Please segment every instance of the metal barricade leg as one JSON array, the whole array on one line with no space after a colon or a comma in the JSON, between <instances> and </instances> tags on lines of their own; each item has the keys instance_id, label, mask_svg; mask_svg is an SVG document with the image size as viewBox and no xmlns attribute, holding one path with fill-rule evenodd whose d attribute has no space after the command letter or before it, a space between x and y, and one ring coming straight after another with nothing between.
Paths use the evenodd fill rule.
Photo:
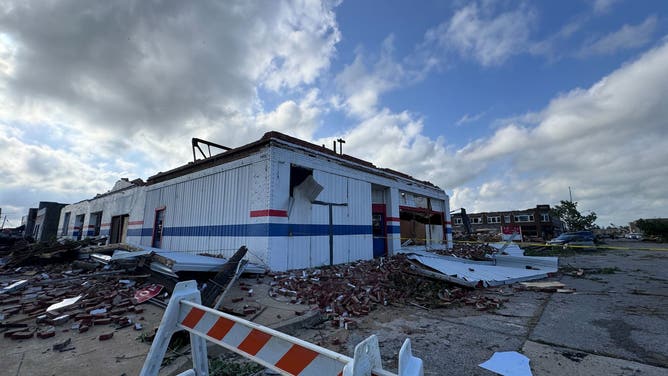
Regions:
<instances>
[{"instance_id":1,"label":"metal barricade leg","mask_svg":"<svg viewBox=\"0 0 668 376\"><path fill-rule=\"evenodd\" d=\"M399 352L398 373L399 376L423 376L423 361L419 358L412 356L412 349L410 339L407 338L404 342Z\"/></svg>"},{"instance_id":2,"label":"metal barricade leg","mask_svg":"<svg viewBox=\"0 0 668 376\"><path fill-rule=\"evenodd\" d=\"M164 314L159 327L140 374L142 376L157 376L172 336L179 329L178 322L180 307L180 302L183 300L201 303L201 298L195 281L182 282L177 284L174 290ZM206 340L200 337L191 335L191 352L193 357L194 371L197 376L204 376L208 375L208 364L206 346Z\"/></svg>"}]
</instances>

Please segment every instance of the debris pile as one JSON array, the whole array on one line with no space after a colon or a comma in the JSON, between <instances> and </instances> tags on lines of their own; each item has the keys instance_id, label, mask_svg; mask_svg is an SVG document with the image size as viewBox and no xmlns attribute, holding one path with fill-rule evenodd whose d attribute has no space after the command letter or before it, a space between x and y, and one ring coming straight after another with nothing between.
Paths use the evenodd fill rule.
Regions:
<instances>
[{"instance_id":1,"label":"debris pile","mask_svg":"<svg viewBox=\"0 0 668 376\"><path fill-rule=\"evenodd\" d=\"M0 327L7 329L4 333L4 338L17 339L24 339L36 337L43 339L55 336L57 332L84 333L94 326L104 326L108 328L108 333L101 334L99 340L111 339L114 330L132 326L140 319L144 310L134 296L138 286L151 275L137 274L124 270L96 270L72 269L73 263L44 266L20 267L2 274L23 278L17 281L11 280L2 283L7 285L0 294ZM61 345L66 349L69 345Z\"/></svg>"},{"instance_id":2,"label":"debris pile","mask_svg":"<svg viewBox=\"0 0 668 376\"><path fill-rule=\"evenodd\" d=\"M272 297L285 296L291 303L316 305L325 313L331 315L334 319L366 315L376 307L397 304L411 304L426 309L464 305L471 305L481 310L499 307L502 303L500 299L473 294L471 290L453 286L449 283L413 274L405 255L398 255L389 258L355 262L350 264L298 271L287 274L274 274L269 293Z\"/></svg>"},{"instance_id":3,"label":"debris pile","mask_svg":"<svg viewBox=\"0 0 668 376\"><path fill-rule=\"evenodd\" d=\"M106 238L102 239L93 239L92 238L79 241L68 241L48 243L29 243L24 240L20 240L14 243L11 247L7 247L3 252L5 263L4 265L5 269L28 265L49 264L57 262L71 261L76 258L80 250L89 245L106 241Z\"/></svg>"},{"instance_id":4,"label":"debris pile","mask_svg":"<svg viewBox=\"0 0 668 376\"><path fill-rule=\"evenodd\" d=\"M437 250L432 251L432 252L440 255L451 256L467 259L478 261L484 261L493 260L488 256L498 252L498 249L495 248L486 243L463 243L459 242L454 244L453 249Z\"/></svg>"}]
</instances>

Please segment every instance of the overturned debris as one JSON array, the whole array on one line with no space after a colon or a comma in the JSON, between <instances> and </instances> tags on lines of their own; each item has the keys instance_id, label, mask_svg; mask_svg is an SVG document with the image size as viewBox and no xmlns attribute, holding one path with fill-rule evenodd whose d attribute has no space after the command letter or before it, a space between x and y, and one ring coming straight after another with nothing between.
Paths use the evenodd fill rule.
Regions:
<instances>
[{"instance_id":1,"label":"overturned debris","mask_svg":"<svg viewBox=\"0 0 668 376\"><path fill-rule=\"evenodd\" d=\"M414 271L421 274L446 281L469 287L483 287L498 286L523 281L545 278L558 271L558 257L534 257L499 255L493 255L489 261L475 261L419 251L402 251L412 263Z\"/></svg>"}]
</instances>

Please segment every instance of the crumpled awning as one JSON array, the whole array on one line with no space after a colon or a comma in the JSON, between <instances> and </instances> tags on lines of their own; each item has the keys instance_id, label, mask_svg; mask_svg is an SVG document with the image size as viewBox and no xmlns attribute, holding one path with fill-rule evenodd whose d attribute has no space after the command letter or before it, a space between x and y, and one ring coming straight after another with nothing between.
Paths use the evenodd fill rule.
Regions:
<instances>
[{"instance_id":1,"label":"crumpled awning","mask_svg":"<svg viewBox=\"0 0 668 376\"><path fill-rule=\"evenodd\" d=\"M498 255L492 255L492 261L475 261L449 256L444 256L422 251L406 251L400 250L396 253L406 254L407 258L412 261L414 269L418 273L468 287L479 287L498 286L523 281L547 278L549 273L554 273L558 271L558 257L541 257Z\"/></svg>"},{"instance_id":2,"label":"crumpled awning","mask_svg":"<svg viewBox=\"0 0 668 376\"><path fill-rule=\"evenodd\" d=\"M113 261L132 258L142 256L151 256L152 261L149 266L153 271L174 277L178 277L176 272L219 272L227 262L228 259L201 255L195 255L184 252L173 251L135 244L130 244L135 248L140 250L130 252L120 249L115 251L109 260ZM261 265L249 263L244 271L248 273L263 274L267 269Z\"/></svg>"}]
</instances>

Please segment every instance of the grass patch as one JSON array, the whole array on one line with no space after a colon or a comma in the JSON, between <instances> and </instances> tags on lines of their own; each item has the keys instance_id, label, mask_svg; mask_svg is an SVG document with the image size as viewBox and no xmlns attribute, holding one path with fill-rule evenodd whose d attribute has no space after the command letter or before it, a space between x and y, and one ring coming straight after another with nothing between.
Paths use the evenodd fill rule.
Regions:
<instances>
[{"instance_id":1,"label":"grass patch","mask_svg":"<svg viewBox=\"0 0 668 376\"><path fill-rule=\"evenodd\" d=\"M577 254L576 249L560 246L555 246L531 246L523 247L525 257L526 256L573 256Z\"/></svg>"},{"instance_id":2,"label":"grass patch","mask_svg":"<svg viewBox=\"0 0 668 376\"><path fill-rule=\"evenodd\" d=\"M265 368L258 364L249 362L239 361L232 361L219 358L209 359L209 374L212 376L250 376L259 373Z\"/></svg>"},{"instance_id":3,"label":"grass patch","mask_svg":"<svg viewBox=\"0 0 668 376\"><path fill-rule=\"evenodd\" d=\"M614 274L622 270L617 267L604 267L606 268L601 268L595 271L592 271L592 273L603 274Z\"/></svg>"}]
</instances>

